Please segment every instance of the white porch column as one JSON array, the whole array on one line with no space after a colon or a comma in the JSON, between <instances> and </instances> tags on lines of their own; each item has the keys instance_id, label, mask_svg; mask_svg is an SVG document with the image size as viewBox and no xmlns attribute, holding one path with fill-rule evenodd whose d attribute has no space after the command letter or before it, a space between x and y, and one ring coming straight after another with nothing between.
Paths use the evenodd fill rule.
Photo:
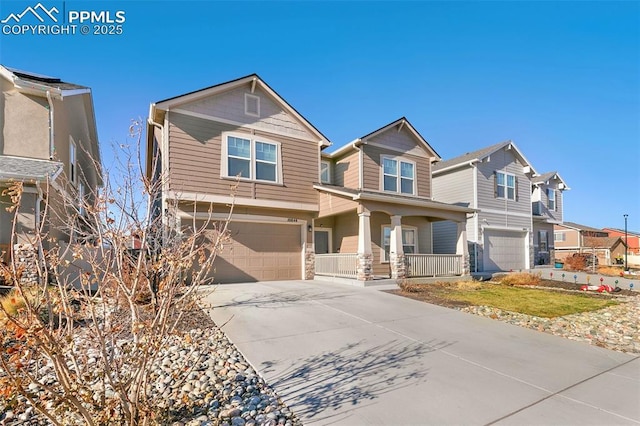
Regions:
<instances>
[{"instance_id":1,"label":"white porch column","mask_svg":"<svg viewBox=\"0 0 640 426\"><path fill-rule=\"evenodd\" d=\"M359 221L358 234L358 250L357 279L365 281L372 280L373 278L373 260L371 240L370 219L370 212L364 209L358 212Z\"/></svg>"},{"instance_id":2,"label":"white porch column","mask_svg":"<svg viewBox=\"0 0 640 426\"><path fill-rule=\"evenodd\" d=\"M401 216L391 216L390 251L389 258L391 269L391 277L394 279L400 279L405 278L406 274L405 257L403 248Z\"/></svg>"},{"instance_id":3,"label":"white porch column","mask_svg":"<svg viewBox=\"0 0 640 426\"><path fill-rule=\"evenodd\" d=\"M390 216L391 222L390 245L390 254L402 255L404 254L402 237L401 216Z\"/></svg>"},{"instance_id":4,"label":"white porch column","mask_svg":"<svg viewBox=\"0 0 640 426\"><path fill-rule=\"evenodd\" d=\"M456 250L456 254L462 256L462 275L469 275L470 271L468 245L467 241L466 228L466 222L457 222L457 235Z\"/></svg>"}]
</instances>

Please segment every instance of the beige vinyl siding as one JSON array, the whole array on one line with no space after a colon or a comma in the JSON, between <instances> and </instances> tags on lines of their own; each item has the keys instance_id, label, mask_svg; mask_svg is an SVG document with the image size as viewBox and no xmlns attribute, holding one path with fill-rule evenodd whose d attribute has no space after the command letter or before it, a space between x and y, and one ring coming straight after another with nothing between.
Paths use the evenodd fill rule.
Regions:
<instances>
[{"instance_id":1,"label":"beige vinyl siding","mask_svg":"<svg viewBox=\"0 0 640 426\"><path fill-rule=\"evenodd\" d=\"M512 150L502 149L490 155L490 162L482 162L477 164L478 176L477 182L478 188L478 207L484 209L491 209L512 212L531 214L531 186L530 179L524 174L523 165L517 162ZM495 171L503 172L514 175L517 179L517 200L511 200L495 197Z\"/></svg>"},{"instance_id":2,"label":"beige vinyl siding","mask_svg":"<svg viewBox=\"0 0 640 426\"><path fill-rule=\"evenodd\" d=\"M409 155L425 157L429 157L433 155L432 153L427 153L424 145L416 143L416 140L405 126L399 133L396 128L390 129L367 140L373 143L386 147L402 155Z\"/></svg>"},{"instance_id":3,"label":"beige vinyl siding","mask_svg":"<svg viewBox=\"0 0 640 426\"><path fill-rule=\"evenodd\" d=\"M373 212L370 217L373 263L373 269L374 275L381 276L388 276L390 273L390 267L388 262L382 262L383 257L382 236L382 226L390 224L390 220L389 215L379 212Z\"/></svg>"},{"instance_id":4,"label":"beige vinyl siding","mask_svg":"<svg viewBox=\"0 0 640 426\"><path fill-rule=\"evenodd\" d=\"M169 139L170 183L173 191L208 194L231 195L231 187L237 182L228 178L221 178L220 173L223 131L252 136L246 129L239 129L233 126L173 112L169 117ZM312 187L318 176L317 144L262 132L253 132L257 138L262 137L269 141L280 142L283 185L258 182L239 181L237 188L236 197L270 200L293 201L304 203L318 203L318 194Z\"/></svg>"},{"instance_id":5,"label":"beige vinyl siding","mask_svg":"<svg viewBox=\"0 0 640 426\"><path fill-rule=\"evenodd\" d=\"M423 197L431 197L431 166L429 158L420 157L413 155L404 154L375 146L367 145L363 145L362 148L364 153L363 158L363 181L364 189L378 191L382 190L381 185L381 155L387 155L394 157L403 158L412 161L416 163L416 185L417 195Z\"/></svg>"},{"instance_id":6,"label":"beige vinyl siding","mask_svg":"<svg viewBox=\"0 0 640 426\"><path fill-rule=\"evenodd\" d=\"M273 132L309 140L315 139L305 127L300 124L297 120L271 100L269 95L258 88L252 94L250 90L250 84L220 94L195 101L178 107L180 109L212 117L216 117L235 122L250 125L268 132ZM260 117L245 114L245 94L260 97Z\"/></svg>"},{"instance_id":7,"label":"beige vinyl siding","mask_svg":"<svg viewBox=\"0 0 640 426\"><path fill-rule=\"evenodd\" d=\"M358 206L358 203L352 200L337 195L326 193L320 193L319 195L320 217L343 213L343 212L356 210Z\"/></svg>"},{"instance_id":8,"label":"beige vinyl siding","mask_svg":"<svg viewBox=\"0 0 640 426\"><path fill-rule=\"evenodd\" d=\"M337 159L332 166L333 170L333 182L335 185L349 188L358 189L360 185L359 180L359 150L354 150Z\"/></svg>"},{"instance_id":9,"label":"beige vinyl siding","mask_svg":"<svg viewBox=\"0 0 640 426\"><path fill-rule=\"evenodd\" d=\"M580 247L580 236L579 231L562 226L558 225L554 225L554 232L563 232L565 235L565 241L556 241L554 244L556 249L561 248Z\"/></svg>"},{"instance_id":10,"label":"beige vinyl siding","mask_svg":"<svg viewBox=\"0 0 640 426\"><path fill-rule=\"evenodd\" d=\"M346 213L335 217L335 224L333 229L334 247L334 251L342 253L357 253L358 245L358 216L353 213Z\"/></svg>"}]
</instances>

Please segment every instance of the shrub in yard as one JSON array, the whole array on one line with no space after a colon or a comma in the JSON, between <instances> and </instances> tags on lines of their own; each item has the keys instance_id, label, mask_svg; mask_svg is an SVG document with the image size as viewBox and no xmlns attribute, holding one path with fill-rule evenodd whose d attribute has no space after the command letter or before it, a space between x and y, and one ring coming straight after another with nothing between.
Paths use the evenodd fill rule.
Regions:
<instances>
[{"instance_id":1,"label":"shrub in yard","mask_svg":"<svg viewBox=\"0 0 640 426\"><path fill-rule=\"evenodd\" d=\"M421 284L416 282L411 282L410 280L404 279L398 282L398 284L401 290L406 292L413 293L417 293L423 291L424 291L425 284Z\"/></svg>"},{"instance_id":2,"label":"shrub in yard","mask_svg":"<svg viewBox=\"0 0 640 426\"><path fill-rule=\"evenodd\" d=\"M589 269L593 267L594 261L597 268L598 264L598 259L591 254L585 253L576 253L571 256L565 257L564 269L571 271L584 271Z\"/></svg>"},{"instance_id":3,"label":"shrub in yard","mask_svg":"<svg viewBox=\"0 0 640 426\"><path fill-rule=\"evenodd\" d=\"M517 286L532 285L534 286L539 284L541 279L540 274L524 273L513 273L507 274L497 277L497 281L504 285Z\"/></svg>"}]
</instances>

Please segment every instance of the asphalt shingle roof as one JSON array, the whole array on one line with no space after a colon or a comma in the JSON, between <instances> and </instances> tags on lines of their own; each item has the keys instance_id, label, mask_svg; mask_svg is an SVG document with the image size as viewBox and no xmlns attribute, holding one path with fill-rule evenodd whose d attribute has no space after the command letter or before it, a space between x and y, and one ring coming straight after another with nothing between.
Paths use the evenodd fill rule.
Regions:
<instances>
[{"instance_id":1,"label":"asphalt shingle roof","mask_svg":"<svg viewBox=\"0 0 640 426\"><path fill-rule=\"evenodd\" d=\"M41 160L26 158L0 155L0 179L7 180L7 179L24 180L44 180L48 177L51 178L57 174L62 168L63 164L59 162L46 160Z\"/></svg>"},{"instance_id":2,"label":"asphalt shingle roof","mask_svg":"<svg viewBox=\"0 0 640 426\"><path fill-rule=\"evenodd\" d=\"M569 227L585 231L593 232L606 233L607 231L579 224L572 222L564 221L563 224Z\"/></svg>"},{"instance_id":3,"label":"asphalt shingle roof","mask_svg":"<svg viewBox=\"0 0 640 426\"><path fill-rule=\"evenodd\" d=\"M58 78L41 75L20 70L8 67L5 68L10 71L16 76L22 80L34 83L61 90L65 90L88 89L88 87L72 83L65 82Z\"/></svg>"},{"instance_id":4,"label":"asphalt shingle roof","mask_svg":"<svg viewBox=\"0 0 640 426\"><path fill-rule=\"evenodd\" d=\"M469 162L475 160L479 160L509 144L513 142L511 140L507 140L485 148L464 154L455 158L440 162L435 164L433 168L434 171L440 170L448 167Z\"/></svg>"}]
</instances>

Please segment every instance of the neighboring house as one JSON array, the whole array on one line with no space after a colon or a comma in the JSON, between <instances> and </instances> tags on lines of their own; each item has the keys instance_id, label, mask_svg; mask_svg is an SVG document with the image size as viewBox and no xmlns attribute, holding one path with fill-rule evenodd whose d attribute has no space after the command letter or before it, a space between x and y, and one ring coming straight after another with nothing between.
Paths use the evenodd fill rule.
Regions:
<instances>
[{"instance_id":1,"label":"neighboring house","mask_svg":"<svg viewBox=\"0 0 640 426\"><path fill-rule=\"evenodd\" d=\"M478 213L471 219L467 221L467 234L471 267L474 272L529 269L534 265L532 205L532 180L536 173L533 167L513 142L509 140L438 163L433 167L433 200L441 202L452 203L477 209ZM433 224L434 253L448 253L455 242L454 224L450 222L441 222Z\"/></svg>"},{"instance_id":2,"label":"neighboring house","mask_svg":"<svg viewBox=\"0 0 640 426\"><path fill-rule=\"evenodd\" d=\"M604 249L613 247L615 242L614 240L609 241L609 233L603 230L571 222L564 222L561 224L554 224L554 231L555 257L558 260L562 260L575 253L592 253L595 248ZM612 264L606 260L611 258L603 254L601 264L605 265Z\"/></svg>"},{"instance_id":3,"label":"neighboring house","mask_svg":"<svg viewBox=\"0 0 640 426\"><path fill-rule=\"evenodd\" d=\"M321 182L314 187L320 192L320 215L315 221L315 235L318 273L331 274L337 266L331 267L330 262L348 258L347 264L357 263L358 267L357 276L361 279L368 279L372 276L397 278L420 275L460 275L468 273L467 264L466 219L474 210L467 207L437 202L432 199L432 165L441 158L405 117L395 121L344 146L332 153L322 153ZM453 222L455 240L446 254L434 257L432 225L444 220Z\"/></svg>"},{"instance_id":4,"label":"neighboring house","mask_svg":"<svg viewBox=\"0 0 640 426\"><path fill-rule=\"evenodd\" d=\"M47 220L42 226L48 236L45 246L51 241L69 241L68 224L69 213L63 205L62 192L73 201L79 201L81 197L92 203L95 189L102 185L100 170L100 158L91 90L87 87L65 82L59 79L0 66L0 121L2 130L0 134L0 194L16 181L23 182L24 188L16 229L17 233L12 239L11 231L13 214L5 210L12 203L9 195L0 195L0 249L7 252L4 260L8 260L14 244L28 242L28 236L40 222L45 203L48 211ZM82 210L78 203L74 208Z\"/></svg>"},{"instance_id":5,"label":"neighboring house","mask_svg":"<svg viewBox=\"0 0 640 426\"><path fill-rule=\"evenodd\" d=\"M464 225L470 209L431 201L431 164L440 157L404 118L359 139L331 154L321 152L331 144L326 137L282 98L258 76L254 74L242 78L151 104L147 130L148 174L164 186L156 210L168 226L186 230L195 219L197 226L211 216L215 220L224 220L234 202L229 241L215 260L213 275L215 283L313 278L316 273L368 280L376 276L405 275L404 253L432 253L431 222L446 219L460 223L456 255L421 260L434 267L431 275L464 273L466 243ZM166 214L175 208L175 218ZM233 198L231 189L237 184Z\"/></svg>"},{"instance_id":6,"label":"neighboring house","mask_svg":"<svg viewBox=\"0 0 640 426\"><path fill-rule=\"evenodd\" d=\"M554 171L533 177L532 182L532 204L534 259L534 265L550 265L553 261L555 257L554 251L555 247L554 242L554 225L563 223L563 192L570 189L558 173Z\"/></svg>"},{"instance_id":7,"label":"neighboring house","mask_svg":"<svg viewBox=\"0 0 640 426\"><path fill-rule=\"evenodd\" d=\"M627 230L626 235L624 229L614 228L603 228L603 231L606 231L610 237L621 237L624 241L626 236L627 243L628 249L629 254L640 255L640 233Z\"/></svg>"}]
</instances>

